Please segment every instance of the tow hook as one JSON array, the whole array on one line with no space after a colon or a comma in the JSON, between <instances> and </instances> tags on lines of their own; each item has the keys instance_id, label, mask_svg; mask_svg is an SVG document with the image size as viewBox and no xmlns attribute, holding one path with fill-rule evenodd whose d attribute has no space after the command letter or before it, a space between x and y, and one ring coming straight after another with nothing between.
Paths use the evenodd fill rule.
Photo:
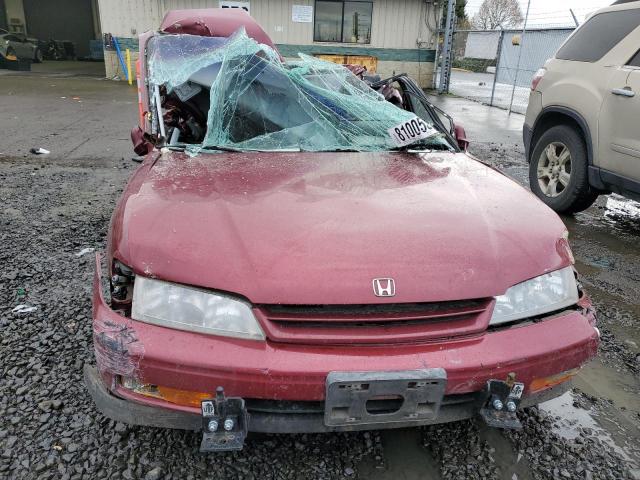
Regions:
<instances>
[{"instance_id":1,"label":"tow hook","mask_svg":"<svg viewBox=\"0 0 640 480\"><path fill-rule=\"evenodd\" d=\"M205 400L201 402L203 436L200 447L200 452L214 452L238 450L242 450L248 431L248 415L244 400L238 397L225 397L223 387L217 387L215 399Z\"/></svg>"},{"instance_id":2,"label":"tow hook","mask_svg":"<svg viewBox=\"0 0 640 480\"><path fill-rule=\"evenodd\" d=\"M482 418L488 426L505 429L522 429L522 425L518 418L516 413L524 390L524 384L515 382L515 373L510 373L507 377L506 381L492 379L487 382L485 401L479 413Z\"/></svg>"}]
</instances>

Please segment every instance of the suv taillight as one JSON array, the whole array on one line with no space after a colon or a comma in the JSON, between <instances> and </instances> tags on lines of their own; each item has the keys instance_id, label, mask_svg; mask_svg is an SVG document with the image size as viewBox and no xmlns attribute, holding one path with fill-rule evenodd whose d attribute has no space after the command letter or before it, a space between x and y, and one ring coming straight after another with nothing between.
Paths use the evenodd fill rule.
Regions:
<instances>
[{"instance_id":1,"label":"suv taillight","mask_svg":"<svg viewBox=\"0 0 640 480\"><path fill-rule=\"evenodd\" d=\"M546 72L546 68L540 68L535 74L533 77L531 85L531 90L536 90L537 87L539 83L544 76Z\"/></svg>"}]
</instances>

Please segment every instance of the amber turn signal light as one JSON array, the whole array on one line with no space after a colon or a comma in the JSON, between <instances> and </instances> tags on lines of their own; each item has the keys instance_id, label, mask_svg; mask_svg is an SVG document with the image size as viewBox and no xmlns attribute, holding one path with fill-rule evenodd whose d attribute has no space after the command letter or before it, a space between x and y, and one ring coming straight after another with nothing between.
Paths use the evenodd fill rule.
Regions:
<instances>
[{"instance_id":1,"label":"amber turn signal light","mask_svg":"<svg viewBox=\"0 0 640 480\"><path fill-rule=\"evenodd\" d=\"M553 375L547 377L537 378L531 381L529 389L531 393L533 393L550 388L565 382L569 380L578 373L579 369L575 368L570 370Z\"/></svg>"},{"instance_id":2,"label":"amber turn signal light","mask_svg":"<svg viewBox=\"0 0 640 480\"><path fill-rule=\"evenodd\" d=\"M195 407L200 408L202 400L211 399L215 395L208 393L176 389L169 387L147 384L143 384L134 379L128 378L122 378L121 383L123 387L128 389L139 395L156 398L178 405Z\"/></svg>"}]
</instances>

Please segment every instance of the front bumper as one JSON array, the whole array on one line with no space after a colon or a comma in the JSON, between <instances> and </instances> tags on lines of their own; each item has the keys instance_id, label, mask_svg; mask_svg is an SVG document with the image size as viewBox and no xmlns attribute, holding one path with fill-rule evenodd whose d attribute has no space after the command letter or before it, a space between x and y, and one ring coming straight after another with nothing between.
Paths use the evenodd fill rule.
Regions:
<instances>
[{"instance_id":1,"label":"front bumper","mask_svg":"<svg viewBox=\"0 0 640 480\"><path fill-rule=\"evenodd\" d=\"M198 429L201 421L199 409L137 394L121 385L119 378L134 378L143 383L196 392L213 392L221 385L228 397L240 397L246 400L250 415L249 430L266 432L309 432L345 430L324 426L322 414L327 375L331 372L367 371L395 371L443 368L447 377L444 402L437 418L411 425L448 422L470 417L479 411L478 400L489 379L505 379L513 371L517 380L526 386L522 405L534 404L562 393L562 388L546 390L536 395L527 395L531 381L579 367L596 355L599 337L591 314L577 310L568 310L536 322L490 331L478 336L428 344L380 346L342 346L283 344L226 338L175 330L134 321L115 312L105 303L101 289L100 269L96 268L93 293L93 322L97 369L87 367L85 371L87 385L99 409L111 418L132 424ZM388 427L401 427L407 425L395 423ZM362 428L349 425L348 431Z\"/></svg>"},{"instance_id":2,"label":"front bumper","mask_svg":"<svg viewBox=\"0 0 640 480\"><path fill-rule=\"evenodd\" d=\"M341 431L355 431L359 430L400 428L451 422L471 418L478 414L485 397L481 391L473 394L452 396L445 397L437 419L411 422L380 423L375 425L325 426L323 402L286 402L281 402L270 407L265 405L249 406L249 431L267 433L315 433ZM105 386L96 368L85 364L84 371L85 383L97 407L106 417L126 424L198 431L202 429L202 418L199 414L133 402L112 395ZM565 383L525 397L521 403L521 407L531 406L552 399L570 390L571 382Z\"/></svg>"}]
</instances>

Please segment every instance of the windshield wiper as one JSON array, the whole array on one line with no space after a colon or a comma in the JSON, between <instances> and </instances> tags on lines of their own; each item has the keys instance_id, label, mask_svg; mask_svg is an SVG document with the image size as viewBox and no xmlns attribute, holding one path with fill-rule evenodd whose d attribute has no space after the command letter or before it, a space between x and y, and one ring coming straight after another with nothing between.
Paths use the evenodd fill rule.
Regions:
<instances>
[{"instance_id":1,"label":"windshield wiper","mask_svg":"<svg viewBox=\"0 0 640 480\"><path fill-rule=\"evenodd\" d=\"M451 146L445 143L431 143L418 140L409 144L395 148L394 151L398 151L415 150L422 148L426 150L452 151L455 151Z\"/></svg>"},{"instance_id":2,"label":"windshield wiper","mask_svg":"<svg viewBox=\"0 0 640 480\"><path fill-rule=\"evenodd\" d=\"M217 146L204 146L193 144L178 144L174 144L166 145L167 148L174 151L183 151L187 150L199 152L202 151L214 151L237 152L242 152L246 150L237 149L232 147L215 145Z\"/></svg>"},{"instance_id":3,"label":"windshield wiper","mask_svg":"<svg viewBox=\"0 0 640 480\"><path fill-rule=\"evenodd\" d=\"M244 152L245 150L240 149L226 146L214 145L216 146L211 146L207 145L209 146L202 146L201 149L203 151L215 151L236 152Z\"/></svg>"}]
</instances>

